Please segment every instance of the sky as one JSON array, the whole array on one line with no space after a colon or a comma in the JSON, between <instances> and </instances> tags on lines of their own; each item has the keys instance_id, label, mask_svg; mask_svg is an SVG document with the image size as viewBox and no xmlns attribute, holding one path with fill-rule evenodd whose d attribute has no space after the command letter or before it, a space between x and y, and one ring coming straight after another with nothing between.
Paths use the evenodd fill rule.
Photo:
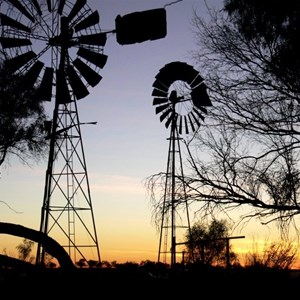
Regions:
<instances>
[{"instance_id":1,"label":"sky","mask_svg":"<svg viewBox=\"0 0 300 300\"><path fill-rule=\"evenodd\" d=\"M89 95L78 102L80 122L97 122L97 125L85 125L81 128L98 237L101 259L107 261L128 262L140 262L144 260L157 261L159 237L157 229L153 223L151 202L144 184L146 178L160 172L165 172L167 167L168 141L169 132L160 121L152 104L152 85L159 70L170 62L179 61L194 65L189 52L196 49L196 45L190 24L194 9L204 17L207 12L204 0L163 1L157 0L146 1L126 0L89 0L89 8L98 10L100 17L100 26L103 32L115 29L115 17L133 12L165 7L167 14L167 36L162 39L129 45L119 45L114 34L109 35L103 51L108 57L107 63L101 71L102 81L91 89ZM15 158L11 159L1 167L0 188L0 221L15 223L35 229L39 228L47 161L25 165ZM246 239L233 240L234 246L245 251L253 250L254 239L265 240L270 233L270 228L263 232L261 227L247 228L231 235L246 236ZM18 243L15 238L1 236L0 241L0 253L5 249L9 252L13 251ZM222 0L207 0L207 5L220 7Z\"/></svg>"}]
</instances>

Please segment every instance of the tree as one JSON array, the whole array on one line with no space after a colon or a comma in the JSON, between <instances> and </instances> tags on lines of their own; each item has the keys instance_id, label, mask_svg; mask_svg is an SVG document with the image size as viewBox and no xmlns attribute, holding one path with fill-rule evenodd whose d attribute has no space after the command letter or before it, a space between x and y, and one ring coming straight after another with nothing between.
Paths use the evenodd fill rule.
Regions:
<instances>
[{"instance_id":1,"label":"tree","mask_svg":"<svg viewBox=\"0 0 300 300\"><path fill-rule=\"evenodd\" d=\"M87 261L88 267L91 268L101 267L101 262L98 262L100 261L90 259L90 260Z\"/></svg>"},{"instance_id":2,"label":"tree","mask_svg":"<svg viewBox=\"0 0 300 300\"><path fill-rule=\"evenodd\" d=\"M225 266L227 262L227 254L229 251L229 260L231 263L237 260L236 254L231 250L231 246L229 244L229 249L227 249L227 240L229 233L229 227L226 220L212 220L210 224L207 227L204 223L198 222L192 226L190 231L187 231L186 238L188 242L186 252L190 254L189 260L203 265L212 266Z\"/></svg>"},{"instance_id":3,"label":"tree","mask_svg":"<svg viewBox=\"0 0 300 300\"><path fill-rule=\"evenodd\" d=\"M17 251L18 251L18 255L20 260L32 262L34 259L34 257L30 256L30 255L32 251L33 245L34 247L34 242L25 238L23 239L23 243L18 244L16 247Z\"/></svg>"},{"instance_id":4,"label":"tree","mask_svg":"<svg viewBox=\"0 0 300 300\"><path fill-rule=\"evenodd\" d=\"M81 258L80 260L75 263L79 268L82 268L88 266L88 264L86 260L87 259Z\"/></svg>"},{"instance_id":5,"label":"tree","mask_svg":"<svg viewBox=\"0 0 300 300\"><path fill-rule=\"evenodd\" d=\"M292 225L297 230L296 218L300 213L300 204L299 195L300 191L299 152L300 89L298 84L290 84L290 77L279 76L273 67L274 55L277 51L280 39L267 44L257 43L257 37L247 36L225 10L216 10L208 7L209 19L206 21L195 12L192 22L197 50L191 52L191 56L205 80L213 106L209 108L205 120L192 139L185 142L187 155L186 164L188 168L181 179L177 174L177 179L184 183L189 203L199 205L198 218L236 211L243 207L243 213L236 224L245 223L253 218L264 224L275 222L279 227L282 238L286 238ZM147 179L148 187L151 191L151 196L155 201L155 190L152 189L157 182L154 175ZM284 68L283 60L280 68ZM293 79L299 81L299 76Z\"/></svg>"},{"instance_id":6,"label":"tree","mask_svg":"<svg viewBox=\"0 0 300 300\"><path fill-rule=\"evenodd\" d=\"M286 81L292 87L299 90L300 55L299 57L300 46L298 41L298 37L300 33L300 5L298 0L288 0L282 3L282 1L266 0L262 1L256 0L249 1L243 0L226 0L224 8L245 38L249 40L255 40L257 44L266 49L270 47L275 50L269 58L268 63L266 67L272 70L279 80Z\"/></svg>"},{"instance_id":7,"label":"tree","mask_svg":"<svg viewBox=\"0 0 300 300\"><path fill-rule=\"evenodd\" d=\"M47 153L44 151L47 146L45 126L44 125L47 118L42 101L38 99L36 89L25 84L24 79L21 75L11 74L4 64L0 67L0 166L9 155L17 155L23 162L27 162L29 158L40 159Z\"/></svg>"},{"instance_id":8,"label":"tree","mask_svg":"<svg viewBox=\"0 0 300 300\"><path fill-rule=\"evenodd\" d=\"M195 13L193 20L195 37L198 47L192 55L205 79L213 105L208 112L205 122L192 140L186 143L190 170L182 179L186 184L190 202L198 202L201 207L198 212L206 215L220 211L237 209L242 206L249 209L247 213L241 216L241 222L255 217L264 224L277 221L283 238L287 235L292 224L297 228L295 221L300 212L299 133L299 112L300 91L283 79L279 80L277 74L272 68L272 55L277 49L277 43L270 44L266 47L258 44L256 38L245 37L236 24L230 20L226 11L209 10L211 19L207 22Z\"/></svg>"},{"instance_id":9,"label":"tree","mask_svg":"<svg viewBox=\"0 0 300 300\"><path fill-rule=\"evenodd\" d=\"M297 256L299 252L298 248L292 242L288 241L288 242L281 241L277 242L265 243L262 253L260 253L256 250L246 255L246 260L245 265L249 268L268 268L280 270L284 270L291 269L297 260Z\"/></svg>"}]
</instances>

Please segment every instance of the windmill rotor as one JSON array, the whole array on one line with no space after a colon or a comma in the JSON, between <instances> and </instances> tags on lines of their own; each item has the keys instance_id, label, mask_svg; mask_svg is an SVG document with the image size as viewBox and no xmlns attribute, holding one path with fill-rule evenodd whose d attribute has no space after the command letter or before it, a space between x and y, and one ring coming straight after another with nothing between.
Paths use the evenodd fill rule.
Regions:
<instances>
[{"instance_id":1,"label":"windmill rotor","mask_svg":"<svg viewBox=\"0 0 300 300\"><path fill-rule=\"evenodd\" d=\"M45 1L8 0L2 6L1 11L5 12L0 14L1 30L0 43L3 49L5 57L4 65L11 72L22 75L24 80L24 88L29 84L36 87L38 96L41 100L50 101L56 95L63 91L71 96L65 98L64 102L71 101L73 94L78 100L86 97L89 93L88 87L97 85L102 77L98 74L107 61L107 56L102 52L106 42L106 33L101 32L98 12L90 9L84 0L71 1L67 0Z\"/></svg>"},{"instance_id":2,"label":"windmill rotor","mask_svg":"<svg viewBox=\"0 0 300 300\"><path fill-rule=\"evenodd\" d=\"M207 93L204 80L196 70L191 66L183 62L175 61L164 66L155 77L156 79L152 85L154 88L152 94L154 97L153 102L156 114L160 115L160 120L168 128L173 118L176 118L175 124L180 134L188 134L197 131L207 112L205 106L211 106L212 104Z\"/></svg>"}]
</instances>

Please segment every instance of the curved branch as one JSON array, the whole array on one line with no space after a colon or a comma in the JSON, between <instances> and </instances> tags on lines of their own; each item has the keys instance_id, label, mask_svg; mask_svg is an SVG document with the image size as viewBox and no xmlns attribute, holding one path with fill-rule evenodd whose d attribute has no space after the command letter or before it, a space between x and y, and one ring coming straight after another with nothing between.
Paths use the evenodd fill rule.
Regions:
<instances>
[{"instance_id":1,"label":"curved branch","mask_svg":"<svg viewBox=\"0 0 300 300\"><path fill-rule=\"evenodd\" d=\"M0 234L7 234L15 236L23 237L27 239L43 244L47 250L47 253L56 258L62 268L69 269L75 268L74 264L68 254L62 246L53 239L45 234L39 231L20 225L9 223L0 222Z\"/></svg>"}]
</instances>

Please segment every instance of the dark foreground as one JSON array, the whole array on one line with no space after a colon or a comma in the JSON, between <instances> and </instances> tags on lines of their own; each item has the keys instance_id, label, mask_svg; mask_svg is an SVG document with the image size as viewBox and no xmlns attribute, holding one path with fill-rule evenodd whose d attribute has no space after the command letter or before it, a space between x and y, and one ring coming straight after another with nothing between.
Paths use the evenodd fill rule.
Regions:
<instances>
[{"instance_id":1,"label":"dark foreground","mask_svg":"<svg viewBox=\"0 0 300 300\"><path fill-rule=\"evenodd\" d=\"M248 270L243 269L237 270L223 270L189 271L171 272L167 274L153 274L148 272L136 270L94 269L77 269L70 271L65 271L61 269L48 269L46 270L33 270L24 272L9 270L0 270L0 298L5 299L41 299L45 298L66 299L84 297L92 297L110 299L144 299L170 297L177 299L188 297L192 299L219 299L223 298L230 299L285 299L289 296L299 300L300 292L300 271Z\"/></svg>"}]
</instances>

